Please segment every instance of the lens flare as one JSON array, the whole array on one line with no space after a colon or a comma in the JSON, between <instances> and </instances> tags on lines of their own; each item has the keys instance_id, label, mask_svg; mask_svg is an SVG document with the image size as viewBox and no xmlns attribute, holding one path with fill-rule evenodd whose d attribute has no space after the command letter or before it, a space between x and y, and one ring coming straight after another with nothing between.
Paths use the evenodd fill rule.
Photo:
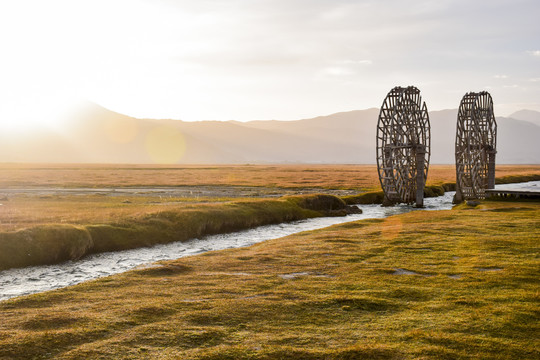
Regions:
<instances>
[{"instance_id":1,"label":"lens flare","mask_svg":"<svg viewBox=\"0 0 540 360\"><path fill-rule=\"evenodd\" d=\"M105 124L105 133L108 138L112 141L118 143L125 144L130 142L134 140L138 133L138 125L136 120L128 118L116 118L109 121Z\"/></svg>"},{"instance_id":2,"label":"lens flare","mask_svg":"<svg viewBox=\"0 0 540 360\"><path fill-rule=\"evenodd\" d=\"M177 163L185 155L186 145L184 137L179 130L171 126L160 126L151 130L146 137L145 146L148 154L154 163L163 164L170 164Z\"/></svg>"},{"instance_id":3,"label":"lens flare","mask_svg":"<svg viewBox=\"0 0 540 360\"><path fill-rule=\"evenodd\" d=\"M402 218L396 216L392 216L385 219L385 225L383 228L382 232L382 236L389 239L389 240L393 240L397 238L402 230L403 228Z\"/></svg>"}]
</instances>

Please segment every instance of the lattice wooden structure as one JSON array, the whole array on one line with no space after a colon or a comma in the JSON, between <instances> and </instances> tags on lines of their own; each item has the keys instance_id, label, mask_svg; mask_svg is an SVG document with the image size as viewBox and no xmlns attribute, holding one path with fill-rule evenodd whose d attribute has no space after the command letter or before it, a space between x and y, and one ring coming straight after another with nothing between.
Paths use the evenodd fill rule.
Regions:
<instances>
[{"instance_id":1,"label":"lattice wooden structure","mask_svg":"<svg viewBox=\"0 0 540 360\"><path fill-rule=\"evenodd\" d=\"M456 171L456 189L455 202L460 202L469 199L485 199L485 189L493 189L495 185L495 163L497 126L493 110L493 102L490 94L484 91L479 93L469 92L462 98L458 112L455 147Z\"/></svg>"},{"instance_id":2,"label":"lattice wooden structure","mask_svg":"<svg viewBox=\"0 0 540 360\"><path fill-rule=\"evenodd\" d=\"M377 123L377 161L379 178L384 194L384 200L383 205L389 205L397 203L414 203L419 207L423 207L424 188L428 172L430 153L430 123L426 105L422 102L419 89L413 86L407 87L395 87L389 92L382 105Z\"/></svg>"}]
</instances>

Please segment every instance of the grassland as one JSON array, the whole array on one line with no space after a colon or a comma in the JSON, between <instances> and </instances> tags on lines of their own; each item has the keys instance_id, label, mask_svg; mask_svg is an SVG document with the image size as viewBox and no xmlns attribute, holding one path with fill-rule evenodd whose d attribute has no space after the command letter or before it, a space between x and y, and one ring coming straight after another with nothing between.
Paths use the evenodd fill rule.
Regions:
<instances>
[{"instance_id":1,"label":"grassland","mask_svg":"<svg viewBox=\"0 0 540 360\"><path fill-rule=\"evenodd\" d=\"M370 191L379 189L378 175L375 165L262 165L178 166L106 165L66 165L0 164L0 189L47 186L68 188L73 187L106 187L113 188L147 186L151 187L162 186L244 186L278 188L293 188L350 189L358 191ZM430 165L428 177L428 185L439 185L445 182L455 182L455 169L453 165ZM499 165L496 170L498 178L508 175L540 175L540 165Z\"/></svg>"},{"instance_id":2,"label":"grassland","mask_svg":"<svg viewBox=\"0 0 540 360\"><path fill-rule=\"evenodd\" d=\"M460 205L453 210L431 212L419 211L383 219L354 222L265 242L247 248L233 249L184 258L58 290L11 300L0 303L0 359L364 359L540 359L539 269L540 203L487 202L475 207Z\"/></svg>"},{"instance_id":3,"label":"grassland","mask_svg":"<svg viewBox=\"0 0 540 360\"><path fill-rule=\"evenodd\" d=\"M9 195L3 195L0 201L0 269L41 264L50 264L76 259L92 253L127 249L192 238L215 233L243 229L254 226L326 215L333 211L334 216L345 212L334 212L339 201L335 199L324 202L329 208L311 208L308 203L275 198L287 194L303 194L304 200L314 196L305 193L321 192L339 194L356 194L341 197L349 204L382 202L382 191L371 191L376 188L378 180L374 166L338 165L297 165L267 166L258 165L202 167L190 166L184 167L88 165L21 165L5 164L0 167L0 187ZM452 188L453 166L432 166L426 196L437 196ZM540 179L540 166L500 166L497 170L498 182Z\"/></svg>"},{"instance_id":4,"label":"grassland","mask_svg":"<svg viewBox=\"0 0 540 360\"><path fill-rule=\"evenodd\" d=\"M159 166L61 165L0 164L0 231L15 231L42 224L72 224L79 225L117 222L125 218L138 217L154 212L196 204L225 202L238 199L239 187L255 188L248 197L270 198L282 195L312 192L332 193L339 196L349 196L350 203L361 202L372 203L382 199L381 194L362 195L367 192L377 193L380 189L376 167L371 165L289 165L269 166L261 165L227 166L191 166L165 167ZM498 182L511 175L514 182L525 181L527 176L540 177L540 165L503 165L497 167ZM439 186L455 182L455 168L449 165L435 165L430 167L428 186ZM144 187L185 188L196 190L181 197L174 193L149 193L144 191ZM103 189L123 189L141 187L141 193L129 195L99 191ZM63 193L59 190L75 188L97 189L93 193L83 192ZM58 189L57 193L24 192L23 189ZM205 189L206 195L199 195L197 189ZM224 192L224 187L231 191Z\"/></svg>"}]
</instances>

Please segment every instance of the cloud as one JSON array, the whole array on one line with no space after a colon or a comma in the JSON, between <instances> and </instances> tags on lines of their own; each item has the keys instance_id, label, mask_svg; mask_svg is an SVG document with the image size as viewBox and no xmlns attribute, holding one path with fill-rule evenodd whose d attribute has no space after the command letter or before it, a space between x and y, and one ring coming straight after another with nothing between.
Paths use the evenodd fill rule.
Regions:
<instances>
[{"instance_id":1,"label":"cloud","mask_svg":"<svg viewBox=\"0 0 540 360\"><path fill-rule=\"evenodd\" d=\"M341 60L343 61L338 61L339 64L348 65L369 65L373 64L373 61L371 60Z\"/></svg>"},{"instance_id":2,"label":"cloud","mask_svg":"<svg viewBox=\"0 0 540 360\"><path fill-rule=\"evenodd\" d=\"M348 76L357 75L359 72L359 67L369 66L369 65L373 64L373 60L362 59L364 60L357 60L347 59L345 60L341 60L330 62L331 65L326 67L322 70L322 74L329 76Z\"/></svg>"},{"instance_id":3,"label":"cloud","mask_svg":"<svg viewBox=\"0 0 540 360\"><path fill-rule=\"evenodd\" d=\"M339 67L335 66L337 67L328 67L324 69L324 73L327 75L334 76L348 76L353 75L356 73L350 69L342 67Z\"/></svg>"}]
</instances>

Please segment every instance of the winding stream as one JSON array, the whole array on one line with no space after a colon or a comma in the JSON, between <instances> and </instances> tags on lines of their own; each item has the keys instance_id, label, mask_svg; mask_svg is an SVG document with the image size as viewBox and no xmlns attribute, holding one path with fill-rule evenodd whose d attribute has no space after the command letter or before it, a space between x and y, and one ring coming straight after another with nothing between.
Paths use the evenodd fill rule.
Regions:
<instances>
[{"instance_id":1,"label":"winding stream","mask_svg":"<svg viewBox=\"0 0 540 360\"><path fill-rule=\"evenodd\" d=\"M92 255L77 261L71 261L54 265L38 266L0 271L0 301L15 297L73 285L85 281L126 271L139 266L162 260L169 260L201 253L208 251L248 246L263 241L277 238L303 231L318 229L341 223L372 218L382 218L411 211L419 210L405 204L391 207L382 207L378 205L360 205L364 213L350 215L343 217L331 217L317 218L287 223L263 226L238 232L208 236L200 239L195 239L185 242L177 242L149 247L116 252L111 252ZM444 196L424 199L425 207L421 210L444 210L451 209L454 192L447 192ZM520 184L503 185L504 188L526 186L540 186L540 181Z\"/></svg>"}]
</instances>

